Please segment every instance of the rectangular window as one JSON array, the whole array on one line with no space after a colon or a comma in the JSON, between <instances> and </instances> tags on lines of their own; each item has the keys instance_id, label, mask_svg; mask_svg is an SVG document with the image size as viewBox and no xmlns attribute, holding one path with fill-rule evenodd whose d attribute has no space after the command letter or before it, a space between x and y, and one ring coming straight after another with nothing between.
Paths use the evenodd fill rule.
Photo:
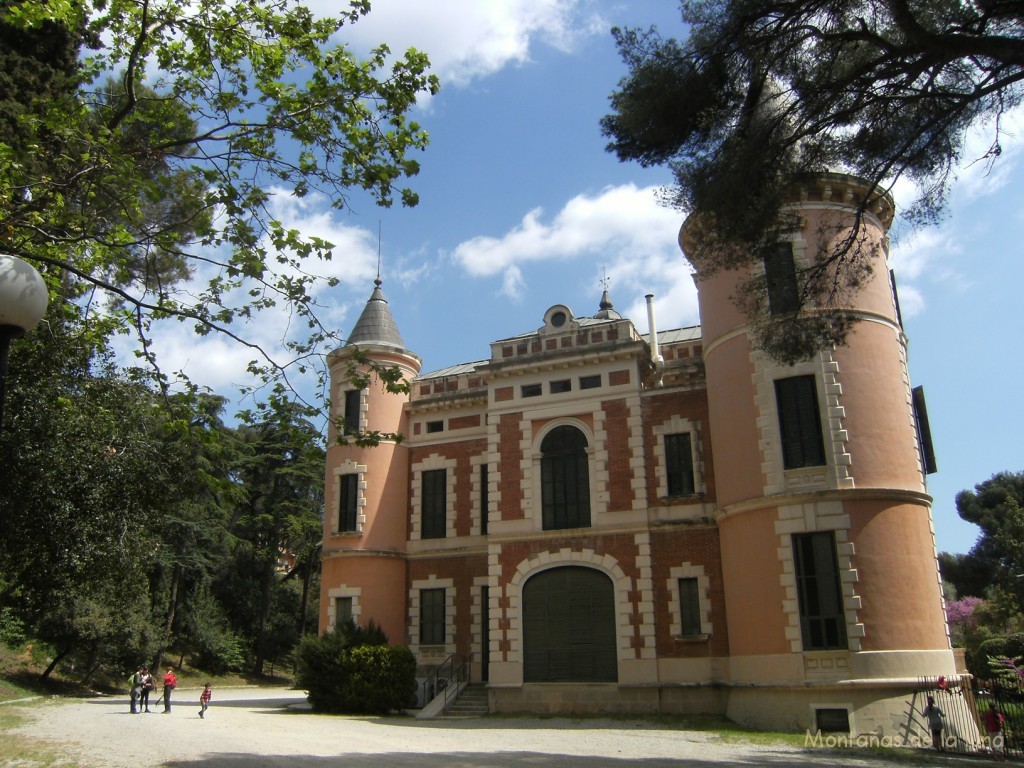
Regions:
<instances>
[{"instance_id":1,"label":"rectangular window","mask_svg":"<svg viewBox=\"0 0 1024 768\"><path fill-rule=\"evenodd\" d=\"M667 490L667 496L673 497L693 495L695 491L694 477L690 433L679 433L675 434L666 434L664 438Z\"/></svg>"},{"instance_id":2,"label":"rectangular window","mask_svg":"<svg viewBox=\"0 0 1024 768\"><path fill-rule=\"evenodd\" d=\"M446 469L423 471L421 480L422 486L422 521L421 539L446 538L447 529Z\"/></svg>"},{"instance_id":3,"label":"rectangular window","mask_svg":"<svg viewBox=\"0 0 1024 768\"><path fill-rule=\"evenodd\" d=\"M768 296L769 310L771 314L783 314L797 311L801 307L791 242L782 242L766 248L763 253Z\"/></svg>"},{"instance_id":4,"label":"rectangular window","mask_svg":"<svg viewBox=\"0 0 1024 768\"><path fill-rule=\"evenodd\" d=\"M344 421L344 427L343 431L345 435L351 435L359 433L361 413L361 390L348 390L345 394Z\"/></svg>"},{"instance_id":5,"label":"rectangular window","mask_svg":"<svg viewBox=\"0 0 1024 768\"><path fill-rule=\"evenodd\" d=\"M357 523L359 474L345 474L340 477L338 532L352 532L358 530Z\"/></svg>"},{"instance_id":6,"label":"rectangular window","mask_svg":"<svg viewBox=\"0 0 1024 768\"><path fill-rule=\"evenodd\" d=\"M445 613L446 591L443 587L432 589L420 589L420 596L419 641L421 645L442 645L445 641L445 630L446 618Z\"/></svg>"},{"instance_id":7,"label":"rectangular window","mask_svg":"<svg viewBox=\"0 0 1024 768\"><path fill-rule=\"evenodd\" d=\"M549 390L552 394L568 392L572 391L572 382L569 378L565 380L557 380L549 382Z\"/></svg>"},{"instance_id":8,"label":"rectangular window","mask_svg":"<svg viewBox=\"0 0 1024 768\"><path fill-rule=\"evenodd\" d=\"M680 603L681 635L686 636L702 635L702 628L699 595L698 579L694 577L678 578L679 599Z\"/></svg>"},{"instance_id":9,"label":"rectangular window","mask_svg":"<svg viewBox=\"0 0 1024 768\"><path fill-rule=\"evenodd\" d=\"M601 375L595 375L581 376L579 379L579 388L583 390L601 387Z\"/></svg>"},{"instance_id":10,"label":"rectangular window","mask_svg":"<svg viewBox=\"0 0 1024 768\"><path fill-rule=\"evenodd\" d=\"M531 384L521 386L521 397L525 398L541 396L542 392L541 384Z\"/></svg>"},{"instance_id":11,"label":"rectangular window","mask_svg":"<svg viewBox=\"0 0 1024 768\"><path fill-rule=\"evenodd\" d=\"M353 597L338 597L334 599L335 613L335 618L334 627L338 628L353 622L352 607Z\"/></svg>"},{"instance_id":12,"label":"rectangular window","mask_svg":"<svg viewBox=\"0 0 1024 768\"><path fill-rule=\"evenodd\" d=\"M426 433L437 433L443 431L444 425L443 420L439 420L435 421L431 421L427 422L426 427Z\"/></svg>"},{"instance_id":13,"label":"rectangular window","mask_svg":"<svg viewBox=\"0 0 1024 768\"><path fill-rule=\"evenodd\" d=\"M826 465L815 379L815 376L798 376L775 381L784 463L786 469Z\"/></svg>"},{"instance_id":14,"label":"rectangular window","mask_svg":"<svg viewBox=\"0 0 1024 768\"><path fill-rule=\"evenodd\" d=\"M480 531L482 535L487 535L488 531L489 505L489 465L483 462L480 466Z\"/></svg>"},{"instance_id":15,"label":"rectangular window","mask_svg":"<svg viewBox=\"0 0 1024 768\"><path fill-rule=\"evenodd\" d=\"M834 533L830 531L792 535L795 574L803 645L804 650L834 650L847 648L846 624L839 576Z\"/></svg>"}]
</instances>

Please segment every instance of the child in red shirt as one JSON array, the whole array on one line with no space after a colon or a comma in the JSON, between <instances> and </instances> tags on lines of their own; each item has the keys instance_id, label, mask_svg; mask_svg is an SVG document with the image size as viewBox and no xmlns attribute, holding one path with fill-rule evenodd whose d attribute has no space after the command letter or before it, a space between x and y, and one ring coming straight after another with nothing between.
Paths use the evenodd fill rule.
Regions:
<instances>
[{"instance_id":1,"label":"child in red shirt","mask_svg":"<svg viewBox=\"0 0 1024 768\"><path fill-rule=\"evenodd\" d=\"M212 697L212 689L211 685L208 681L205 685L200 697L201 708L199 712L200 718L204 718L205 713Z\"/></svg>"}]
</instances>

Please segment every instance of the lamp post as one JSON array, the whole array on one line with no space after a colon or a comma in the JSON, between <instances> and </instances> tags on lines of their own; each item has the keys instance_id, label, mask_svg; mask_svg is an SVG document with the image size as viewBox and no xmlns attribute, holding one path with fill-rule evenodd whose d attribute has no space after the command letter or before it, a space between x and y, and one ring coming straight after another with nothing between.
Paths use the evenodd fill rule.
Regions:
<instances>
[{"instance_id":1,"label":"lamp post","mask_svg":"<svg viewBox=\"0 0 1024 768\"><path fill-rule=\"evenodd\" d=\"M0 429L2 431L10 344L13 339L20 338L37 326L45 313L48 302L48 293L45 283L37 270L22 259L6 254L0 254Z\"/></svg>"}]
</instances>

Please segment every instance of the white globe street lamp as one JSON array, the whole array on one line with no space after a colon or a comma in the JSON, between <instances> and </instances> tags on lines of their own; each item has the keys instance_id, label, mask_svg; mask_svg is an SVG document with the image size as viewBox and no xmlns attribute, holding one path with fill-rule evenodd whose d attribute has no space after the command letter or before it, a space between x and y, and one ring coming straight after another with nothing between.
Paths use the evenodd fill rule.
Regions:
<instances>
[{"instance_id":1,"label":"white globe street lamp","mask_svg":"<svg viewBox=\"0 0 1024 768\"><path fill-rule=\"evenodd\" d=\"M20 338L37 326L45 313L48 302L48 292L42 277L36 269L22 259L6 254L0 254L0 430L2 430L10 344L13 339Z\"/></svg>"}]
</instances>

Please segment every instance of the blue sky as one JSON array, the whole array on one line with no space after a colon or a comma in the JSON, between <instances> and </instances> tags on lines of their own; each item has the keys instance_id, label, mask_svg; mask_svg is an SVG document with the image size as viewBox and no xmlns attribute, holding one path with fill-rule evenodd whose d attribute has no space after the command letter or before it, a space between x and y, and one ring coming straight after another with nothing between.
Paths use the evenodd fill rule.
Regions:
<instances>
[{"instance_id":1,"label":"blue sky","mask_svg":"<svg viewBox=\"0 0 1024 768\"><path fill-rule=\"evenodd\" d=\"M356 51L384 41L396 52L412 46L428 53L443 89L419 107L415 117L432 135L414 186L422 198L418 208L382 210L356 195L348 212L332 211L324 199L277 197L274 204L286 223L336 243L333 271L342 284L319 294L329 320L344 333L357 318L372 289L377 267L379 229L383 289L407 345L424 359L424 372L489 356L489 342L538 327L548 306L564 302L579 316L596 313L605 275L616 308L647 332L644 294L654 293L660 330L699 322L691 271L675 244L681 215L656 203L656 189L670 181L667 171L623 164L606 152L597 121L608 111L608 97L625 71L608 33L611 26L658 27L666 36L684 34L675 0L446 0L374 0L372 14L347 31ZM989 172L979 164L964 168L953 192L949 217L939 226L911 234L896 228L891 254L909 340L912 384L925 386L939 472L929 478L939 550L965 552L974 544L978 530L956 516L954 495L1002 470L1024 471L1017 438L1024 430L1019 394L1024 373L1021 351L1024 220L1024 140L1010 135L1003 139L1003 155ZM222 339L195 339L185 326L167 326L158 346L168 370L184 369L194 380L224 394L244 381L249 352ZM267 317L242 330L273 348L281 318ZM309 3L331 13L335 0ZM1005 127L1024 129L1019 115Z\"/></svg>"}]
</instances>

